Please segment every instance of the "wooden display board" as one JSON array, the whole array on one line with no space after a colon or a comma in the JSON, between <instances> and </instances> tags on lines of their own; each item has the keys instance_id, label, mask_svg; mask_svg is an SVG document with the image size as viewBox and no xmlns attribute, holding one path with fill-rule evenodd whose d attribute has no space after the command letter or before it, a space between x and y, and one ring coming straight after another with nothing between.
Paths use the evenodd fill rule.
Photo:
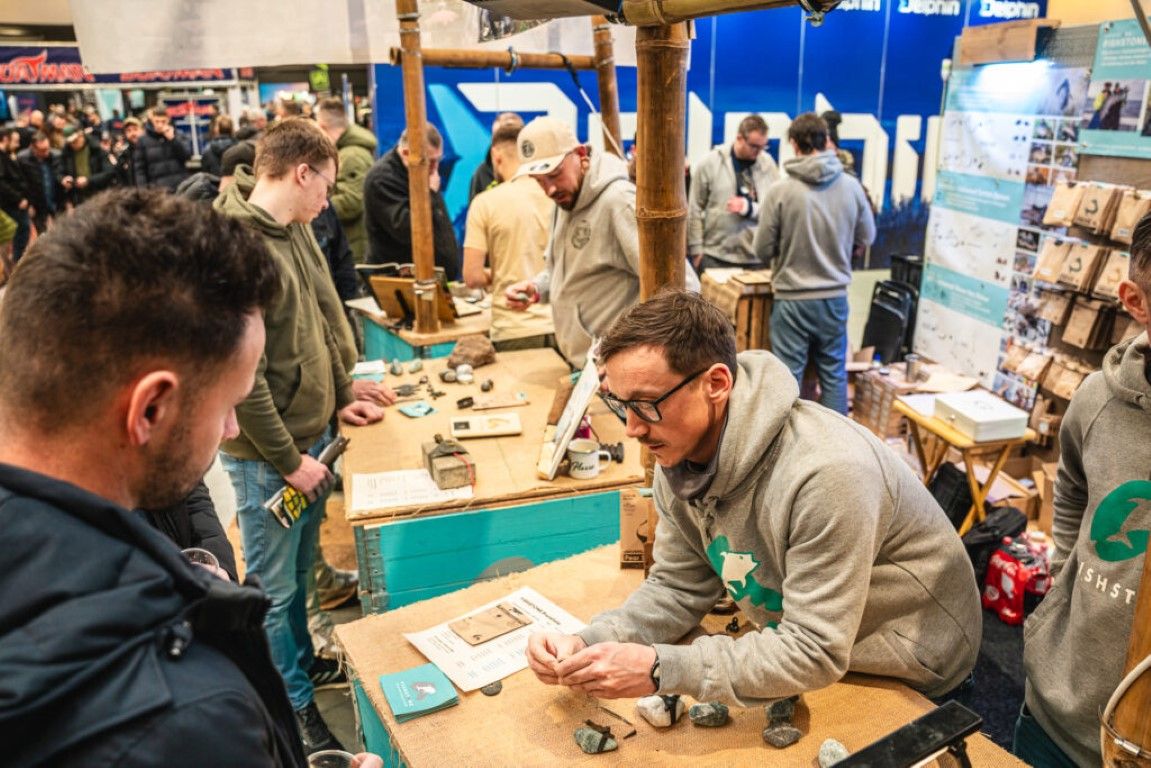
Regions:
<instances>
[{"instance_id":1,"label":"wooden display board","mask_svg":"<svg viewBox=\"0 0 1151 768\"><path fill-rule=\"evenodd\" d=\"M649 767L654 766L814 766L821 742L834 737L855 751L927 712L933 705L915 691L893 681L853 674L831 686L805 695L795 720L807 734L791 747L779 751L764 744L761 733L766 724L763 707L731 708L732 722L723 728L699 728L686 720L667 730L654 729L635 713L633 699L601 700L565 688L541 684L528 669L504 679L502 692L493 698L474 692L460 695L460 705L397 726L378 684L378 676L423 664L427 660L401 636L403 632L424 629L464 614L524 586L532 587L585 622L598 611L621 604L643 579L642 570L620 570L617 546L610 546L337 627L335 636L345 652L367 747L411 768L428 768L453 765L532 766L588 765ZM584 755L571 735L587 718L609 726L621 737L634 727L637 735L620 741L619 750L605 755ZM1024 764L979 734L967 740L969 757L976 766L1020 766ZM730 617L708 616L703 629L719 633ZM602 709L601 705L631 723L630 727Z\"/></svg>"},{"instance_id":2,"label":"wooden display board","mask_svg":"<svg viewBox=\"0 0 1151 768\"><path fill-rule=\"evenodd\" d=\"M623 424L595 397L588 410L595 430L601 442L625 442L625 459L622 464L606 463L597 479L575 480L562 474L551 481L539 479L535 471L556 384L570 369L550 348L499 353L497 363L476 369L474 384L441 383L438 373L447 367L444 359L425 361L422 372L400 376L386 375L385 382L391 386L416 382L425 375L444 396L433 400L422 387L418 395L436 409L436 413L414 420L389 407L384 422L365 427L341 426L341 430L352 439L344 459L346 510L348 520L356 524L553 498L569 494L624 487L644 481L638 443L625 437ZM523 429L521 435L467 440L466 446L476 467L475 493L472 499L442 503L433 507L411 506L355 512L354 479L355 474L423 468L422 443L432 440L435 434L449 435L451 417L472 413L471 409L457 409L456 401L465 397L481 397L480 382L490 378L493 383L492 394L523 392L531 403L511 409L519 416ZM500 413L489 409L485 414Z\"/></svg>"}]
</instances>

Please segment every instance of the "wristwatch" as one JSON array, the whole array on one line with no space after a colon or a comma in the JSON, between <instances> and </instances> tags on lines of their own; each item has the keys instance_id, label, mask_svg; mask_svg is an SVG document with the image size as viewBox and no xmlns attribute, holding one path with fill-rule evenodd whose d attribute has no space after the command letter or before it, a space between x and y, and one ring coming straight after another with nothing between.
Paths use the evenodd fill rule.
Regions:
<instances>
[{"instance_id":1,"label":"wristwatch","mask_svg":"<svg viewBox=\"0 0 1151 768\"><path fill-rule=\"evenodd\" d=\"M658 651L653 644L652 648L656 651L656 656L649 673L651 679L655 687L656 692L658 692L660 688L661 679L660 660L658 655Z\"/></svg>"}]
</instances>

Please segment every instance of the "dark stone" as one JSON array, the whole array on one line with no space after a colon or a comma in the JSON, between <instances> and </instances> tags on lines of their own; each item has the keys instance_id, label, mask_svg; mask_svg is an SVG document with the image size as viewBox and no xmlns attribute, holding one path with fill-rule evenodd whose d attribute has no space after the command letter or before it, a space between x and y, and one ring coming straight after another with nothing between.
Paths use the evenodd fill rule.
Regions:
<instances>
[{"instance_id":1,"label":"dark stone","mask_svg":"<svg viewBox=\"0 0 1151 768\"><path fill-rule=\"evenodd\" d=\"M763 738L766 743L774 747L782 749L795 743L804 735L799 729L789 724L777 724L768 726L762 733Z\"/></svg>"},{"instance_id":2,"label":"dark stone","mask_svg":"<svg viewBox=\"0 0 1151 768\"><path fill-rule=\"evenodd\" d=\"M780 720L790 721L794 716L796 705L799 700L799 695L789 697L775 700L765 707L765 712L769 722Z\"/></svg>"},{"instance_id":3,"label":"dark stone","mask_svg":"<svg viewBox=\"0 0 1151 768\"><path fill-rule=\"evenodd\" d=\"M597 754L617 750L618 744L611 735L587 726L582 726L574 732L574 739L584 753L591 754Z\"/></svg>"},{"instance_id":4,"label":"dark stone","mask_svg":"<svg viewBox=\"0 0 1151 768\"><path fill-rule=\"evenodd\" d=\"M480 688L481 693L487 696L497 696L502 690L502 681L497 680Z\"/></svg>"},{"instance_id":5,"label":"dark stone","mask_svg":"<svg viewBox=\"0 0 1151 768\"><path fill-rule=\"evenodd\" d=\"M728 707L721 702L710 702L693 704L689 710L689 717L694 725L704 727L719 727L727 724L730 720Z\"/></svg>"}]
</instances>

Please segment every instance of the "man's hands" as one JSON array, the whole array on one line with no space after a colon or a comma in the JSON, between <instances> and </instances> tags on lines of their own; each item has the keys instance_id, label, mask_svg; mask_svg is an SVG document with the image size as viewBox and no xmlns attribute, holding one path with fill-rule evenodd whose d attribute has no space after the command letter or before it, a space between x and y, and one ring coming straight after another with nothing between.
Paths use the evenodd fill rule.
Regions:
<instances>
[{"instance_id":1,"label":"man's hands","mask_svg":"<svg viewBox=\"0 0 1151 768\"><path fill-rule=\"evenodd\" d=\"M650 674L656 655L653 647L632 643L598 643L589 647L577 636L553 633L538 633L530 636L527 649L528 665L539 679L546 684L564 685L600 698L633 698L652 694L656 690Z\"/></svg>"},{"instance_id":2,"label":"man's hands","mask_svg":"<svg viewBox=\"0 0 1151 768\"><path fill-rule=\"evenodd\" d=\"M381 421L384 417L384 412L382 408L374 403L361 400L356 400L339 411L339 419L346 424L357 426L363 426Z\"/></svg>"},{"instance_id":3,"label":"man's hands","mask_svg":"<svg viewBox=\"0 0 1151 768\"><path fill-rule=\"evenodd\" d=\"M726 209L729 213L746 216L750 207L750 203L746 197L738 195L734 195L727 200Z\"/></svg>"},{"instance_id":4,"label":"man's hands","mask_svg":"<svg viewBox=\"0 0 1151 768\"><path fill-rule=\"evenodd\" d=\"M357 379L353 381L353 392L357 401L371 402L381 406L388 406L394 404L397 398L395 391L383 383L378 383L361 379Z\"/></svg>"},{"instance_id":5,"label":"man's hands","mask_svg":"<svg viewBox=\"0 0 1151 768\"><path fill-rule=\"evenodd\" d=\"M300 466L293 472L285 476L285 481L290 485L305 495L309 503L313 502L333 485L334 477L329 469L322 463L308 454L302 454L302 460Z\"/></svg>"},{"instance_id":6,"label":"man's hands","mask_svg":"<svg viewBox=\"0 0 1151 768\"><path fill-rule=\"evenodd\" d=\"M438 192L441 185L441 177L437 169L436 169L429 172L429 187L432 192Z\"/></svg>"},{"instance_id":7,"label":"man's hands","mask_svg":"<svg viewBox=\"0 0 1151 768\"><path fill-rule=\"evenodd\" d=\"M521 311L525 310L532 304L540 302L540 295L535 283L530 280L524 280L509 286L505 292L505 298L507 305L510 309Z\"/></svg>"}]
</instances>

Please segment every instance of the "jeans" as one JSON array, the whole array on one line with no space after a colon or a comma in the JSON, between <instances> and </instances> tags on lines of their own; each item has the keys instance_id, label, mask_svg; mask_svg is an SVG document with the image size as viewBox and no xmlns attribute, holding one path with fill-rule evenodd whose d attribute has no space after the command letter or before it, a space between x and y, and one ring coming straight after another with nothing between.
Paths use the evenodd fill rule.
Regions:
<instances>
[{"instance_id":1,"label":"jeans","mask_svg":"<svg viewBox=\"0 0 1151 768\"><path fill-rule=\"evenodd\" d=\"M264 622L274 664L284 679L293 709L301 710L313 701L313 686L309 676L314 653L307 625L306 604L308 574L311 570L327 494L310 504L291 528L286 529L261 505L285 484L283 478L269 462L240 459L221 453L221 460L236 492L238 518L247 572L257 575L272 604ZM328 432L307 450L315 458L332 439Z\"/></svg>"},{"instance_id":2,"label":"jeans","mask_svg":"<svg viewBox=\"0 0 1151 768\"><path fill-rule=\"evenodd\" d=\"M13 263L18 262L21 258L29 243L31 234L31 223L27 211L17 208L9 210L5 209L5 213L11 217L17 224L17 228L13 242Z\"/></svg>"},{"instance_id":3,"label":"jeans","mask_svg":"<svg viewBox=\"0 0 1151 768\"><path fill-rule=\"evenodd\" d=\"M1035 719L1024 704L1016 724L1012 749L1014 755L1035 768L1075 768L1075 763L1051 738Z\"/></svg>"},{"instance_id":4,"label":"jeans","mask_svg":"<svg viewBox=\"0 0 1151 768\"><path fill-rule=\"evenodd\" d=\"M822 392L820 398L821 404L842 414L847 414L847 376L846 371L848 302L845 296L836 298L799 300L776 299L773 304L771 318L771 335L772 351L788 368L800 385L809 357L814 359Z\"/></svg>"}]
</instances>

